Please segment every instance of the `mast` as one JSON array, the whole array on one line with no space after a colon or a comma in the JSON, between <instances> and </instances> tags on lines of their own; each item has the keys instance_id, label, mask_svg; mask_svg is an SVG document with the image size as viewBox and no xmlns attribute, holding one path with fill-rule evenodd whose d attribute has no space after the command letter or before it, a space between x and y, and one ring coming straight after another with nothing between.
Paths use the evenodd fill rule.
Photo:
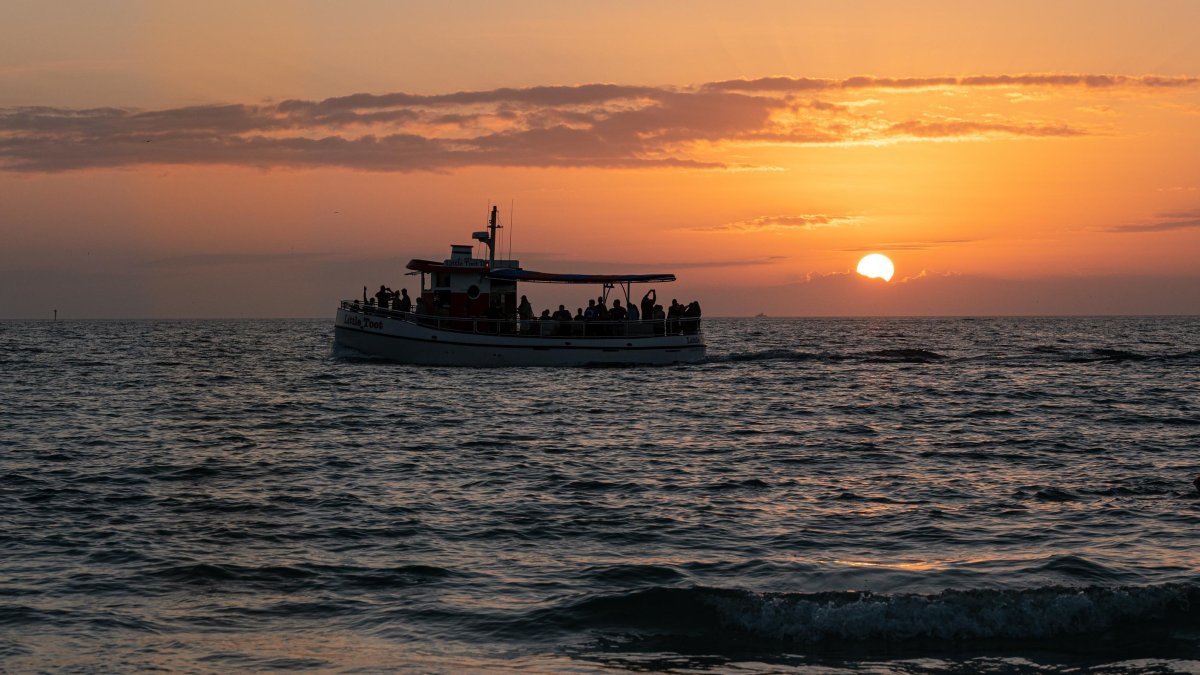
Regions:
<instances>
[{"instance_id":1,"label":"mast","mask_svg":"<svg viewBox=\"0 0 1200 675\"><path fill-rule=\"evenodd\" d=\"M493 205L491 211L488 226L489 233L487 243L489 251L489 269L494 267L496 241L496 230L500 227L498 224L498 207Z\"/></svg>"},{"instance_id":2,"label":"mast","mask_svg":"<svg viewBox=\"0 0 1200 675\"><path fill-rule=\"evenodd\" d=\"M496 254L497 236L497 230L504 227L498 223L498 207L492 205L486 231L473 232L471 237L475 240L486 244L488 248L488 269L493 268Z\"/></svg>"}]
</instances>

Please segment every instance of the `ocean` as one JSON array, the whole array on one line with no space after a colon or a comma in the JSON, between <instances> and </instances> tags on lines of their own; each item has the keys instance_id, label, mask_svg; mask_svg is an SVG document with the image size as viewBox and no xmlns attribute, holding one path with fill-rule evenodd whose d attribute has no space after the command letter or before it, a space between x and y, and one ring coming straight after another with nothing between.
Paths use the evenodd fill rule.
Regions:
<instances>
[{"instance_id":1,"label":"ocean","mask_svg":"<svg viewBox=\"0 0 1200 675\"><path fill-rule=\"evenodd\" d=\"M411 367L331 352L332 320L0 322L0 671L127 672L142 670L376 672L780 672L1200 672L1200 427L1200 317L1153 318L705 319L709 358L704 364L651 368L475 369Z\"/></svg>"}]
</instances>

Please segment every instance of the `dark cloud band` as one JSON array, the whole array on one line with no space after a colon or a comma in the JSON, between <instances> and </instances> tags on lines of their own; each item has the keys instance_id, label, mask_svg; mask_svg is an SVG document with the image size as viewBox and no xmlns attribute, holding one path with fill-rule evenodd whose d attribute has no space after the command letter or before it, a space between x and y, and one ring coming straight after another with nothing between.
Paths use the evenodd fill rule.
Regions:
<instances>
[{"instance_id":1,"label":"dark cloud band","mask_svg":"<svg viewBox=\"0 0 1200 675\"><path fill-rule=\"evenodd\" d=\"M1069 137L1089 134L1089 130L1065 124L1015 120L942 118L928 113L916 119L882 121L846 106L799 99L797 94L806 91L935 87L1045 86L1169 88L1196 85L1197 78L1106 75L1004 75L899 79L866 77L844 79L770 78L716 82L688 88L626 86L611 84L517 88L429 95L403 93L350 95L317 101L289 100L274 104L230 104L143 111L111 107L87 109L20 107L0 109L0 171L49 172L156 164L219 164L259 167L336 167L376 171L442 171L471 166L638 168L643 167L742 168L713 157L712 147L719 143L821 144L1005 137Z\"/></svg>"}]
</instances>

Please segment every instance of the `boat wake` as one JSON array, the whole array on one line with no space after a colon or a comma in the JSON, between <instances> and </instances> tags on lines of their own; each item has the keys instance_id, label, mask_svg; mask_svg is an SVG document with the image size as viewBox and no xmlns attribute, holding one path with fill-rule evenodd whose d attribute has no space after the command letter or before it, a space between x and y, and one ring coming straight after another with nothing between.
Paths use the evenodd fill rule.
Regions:
<instances>
[{"instance_id":1,"label":"boat wake","mask_svg":"<svg viewBox=\"0 0 1200 675\"><path fill-rule=\"evenodd\" d=\"M341 344L335 341L330 348L329 359L351 362L360 362L367 363L371 362L388 363L393 361L385 357L366 353L357 350L352 347Z\"/></svg>"}]
</instances>

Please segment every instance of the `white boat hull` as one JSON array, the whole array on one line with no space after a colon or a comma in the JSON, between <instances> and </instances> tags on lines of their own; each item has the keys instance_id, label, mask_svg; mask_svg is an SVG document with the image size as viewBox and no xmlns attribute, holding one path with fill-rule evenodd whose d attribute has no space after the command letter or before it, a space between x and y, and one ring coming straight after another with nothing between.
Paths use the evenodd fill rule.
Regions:
<instances>
[{"instance_id":1,"label":"white boat hull","mask_svg":"<svg viewBox=\"0 0 1200 675\"><path fill-rule=\"evenodd\" d=\"M431 324L437 320L431 317L423 322L415 321L413 316L392 315L368 311L354 311L339 307L335 327L335 348L352 350L364 355L402 363L426 365L493 367L518 366L661 365L696 362L704 360L706 350L702 334L676 335L601 336L555 335L500 335L443 329Z\"/></svg>"}]
</instances>

